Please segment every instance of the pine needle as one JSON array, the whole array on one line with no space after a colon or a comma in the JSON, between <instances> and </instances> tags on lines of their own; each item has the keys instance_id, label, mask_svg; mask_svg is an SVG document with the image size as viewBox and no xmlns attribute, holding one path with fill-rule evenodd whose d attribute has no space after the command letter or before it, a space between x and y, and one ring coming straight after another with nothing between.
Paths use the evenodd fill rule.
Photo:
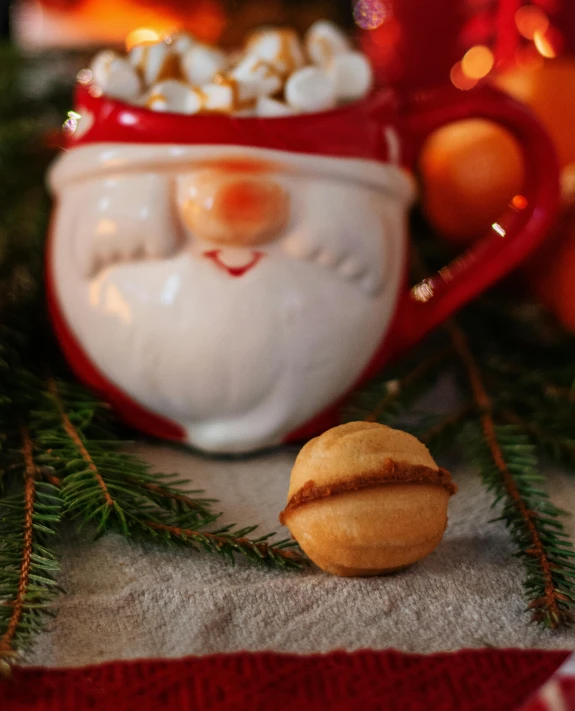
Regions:
<instances>
[{"instance_id":1,"label":"pine needle","mask_svg":"<svg viewBox=\"0 0 575 711\"><path fill-rule=\"evenodd\" d=\"M62 505L58 490L50 485L39 481L39 470L34 457L34 446L27 425L21 425L21 470L18 483L13 493L0 499L0 597L3 601L0 605L0 672L7 669L6 664L11 663L42 628L45 615L57 591L54 576L58 569L57 557L51 547L50 537L54 536L61 519Z\"/></svg>"},{"instance_id":2,"label":"pine needle","mask_svg":"<svg viewBox=\"0 0 575 711\"><path fill-rule=\"evenodd\" d=\"M269 543L269 535L259 539L246 538L245 531L235 531L231 529L221 532L211 532L181 528L172 525L147 520L142 524L155 532L164 533L170 540L178 540L193 547L215 552L226 557L233 563L235 555L239 554L263 566L299 569L308 564L308 559L298 550L289 550L297 545L294 541L289 539L277 541L273 544Z\"/></svg>"},{"instance_id":3,"label":"pine needle","mask_svg":"<svg viewBox=\"0 0 575 711\"><path fill-rule=\"evenodd\" d=\"M547 494L536 486L545 480L538 472L534 449L516 426L496 427L493 406L483 382L480 369L473 356L464 333L452 320L446 326L455 350L458 354L467 373L469 383L480 417L482 439L475 442L474 452L480 463L481 474L487 486L496 496L496 501L504 500L502 517L510 531L527 571L527 577L524 585L533 620L551 628L571 623L573 619L571 609L575 604L575 576L567 567L575 556L562 526L556 519L561 511L548 501Z\"/></svg>"}]
</instances>

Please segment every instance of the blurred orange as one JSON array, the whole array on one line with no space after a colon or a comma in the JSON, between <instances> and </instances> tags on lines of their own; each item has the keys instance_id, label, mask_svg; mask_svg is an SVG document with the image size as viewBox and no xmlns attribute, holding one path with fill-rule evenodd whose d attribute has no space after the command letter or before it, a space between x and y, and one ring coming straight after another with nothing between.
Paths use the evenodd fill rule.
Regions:
<instances>
[{"instance_id":1,"label":"blurred orange","mask_svg":"<svg viewBox=\"0 0 575 711\"><path fill-rule=\"evenodd\" d=\"M435 132L425 144L420 161L420 170L423 183L423 209L428 219L441 236L448 242L456 246L466 246L485 233L503 212L511 200L521 190L523 167L520 151L514 139L502 128L485 120L471 119L449 125Z\"/></svg>"},{"instance_id":2,"label":"blurred orange","mask_svg":"<svg viewBox=\"0 0 575 711\"><path fill-rule=\"evenodd\" d=\"M563 172L564 199L568 199L568 193L573 193L573 180L575 161L575 60L572 56L545 61L544 66L516 70L498 78L497 85L530 106L547 129L555 146ZM572 207L565 210L557 228L525 268L524 272L530 286L536 295L568 329L575 331L575 211Z\"/></svg>"},{"instance_id":3,"label":"blurred orange","mask_svg":"<svg viewBox=\"0 0 575 711\"><path fill-rule=\"evenodd\" d=\"M498 86L529 106L543 123L554 143L562 167L575 161L575 57L562 57L554 59L546 60L542 66L538 65L514 70L500 76L495 80Z\"/></svg>"}]
</instances>

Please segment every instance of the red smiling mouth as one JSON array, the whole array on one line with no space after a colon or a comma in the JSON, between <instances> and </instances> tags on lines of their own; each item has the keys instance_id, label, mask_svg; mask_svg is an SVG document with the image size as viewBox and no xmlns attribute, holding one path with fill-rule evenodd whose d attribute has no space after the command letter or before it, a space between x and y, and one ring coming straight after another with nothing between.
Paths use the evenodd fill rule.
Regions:
<instances>
[{"instance_id":1,"label":"red smiling mouth","mask_svg":"<svg viewBox=\"0 0 575 711\"><path fill-rule=\"evenodd\" d=\"M241 277L257 265L264 255L264 252L252 251L252 257L250 261L243 265L239 266L237 265L231 266L227 264L222 260L221 255L222 251L218 249L214 249L203 253L205 257L210 259L220 268L226 271L231 277Z\"/></svg>"}]
</instances>

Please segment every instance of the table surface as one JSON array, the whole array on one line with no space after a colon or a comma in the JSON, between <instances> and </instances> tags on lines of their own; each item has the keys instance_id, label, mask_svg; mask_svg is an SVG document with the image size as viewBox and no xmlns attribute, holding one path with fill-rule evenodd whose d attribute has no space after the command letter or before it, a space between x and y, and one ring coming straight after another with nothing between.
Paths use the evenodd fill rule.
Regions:
<instances>
[{"instance_id":1,"label":"table surface","mask_svg":"<svg viewBox=\"0 0 575 711\"><path fill-rule=\"evenodd\" d=\"M26 660L34 665L79 666L108 660L265 650L305 653L372 648L427 653L465 648L502 647L574 649L575 631L549 632L530 624L522 591L523 568L514 558L508 535L502 523L488 523L496 515L476 472L457 466L452 473L461 490L450 501L448 530L439 548L425 560L398 574L381 578L339 579L312 568L302 573L268 571L242 561L234 567L208 554L131 544L112 534L94 543L68 531L61 547L62 567L59 582L67 593L59 599L57 614ZM235 461L205 458L168 445L139 444L136 449L158 470L177 473L190 480L190 488L204 488L209 496L219 498L227 521L244 525L259 523L263 531L282 530L276 519L285 502L290 472L297 450L289 448ZM550 472L549 489L556 504L575 511L575 479L560 472ZM575 523L568 517L566 527L575 534Z\"/></svg>"}]
</instances>

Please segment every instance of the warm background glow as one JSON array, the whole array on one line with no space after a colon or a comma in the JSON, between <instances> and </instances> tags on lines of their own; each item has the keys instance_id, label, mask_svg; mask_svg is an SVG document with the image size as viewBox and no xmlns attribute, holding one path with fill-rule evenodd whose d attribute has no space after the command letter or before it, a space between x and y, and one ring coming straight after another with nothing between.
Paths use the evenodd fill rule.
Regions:
<instances>
[{"instance_id":1,"label":"warm background glow","mask_svg":"<svg viewBox=\"0 0 575 711\"><path fill-rule=\"evenodd\" d=\"M226 24L226 18L221 0L194 0L188 3L165 2L154 4L143 4L133 0L84 0L72 3L71 7L46 4L37 0L28 0L17 5L14 29L19 44L26 47L56 47L96 45L123 45L126 37L133 32L145 32L149 38L153 32L158 35L169 34L183 26L205 41L216 42Z\"/></svg>"}]
</instances>

